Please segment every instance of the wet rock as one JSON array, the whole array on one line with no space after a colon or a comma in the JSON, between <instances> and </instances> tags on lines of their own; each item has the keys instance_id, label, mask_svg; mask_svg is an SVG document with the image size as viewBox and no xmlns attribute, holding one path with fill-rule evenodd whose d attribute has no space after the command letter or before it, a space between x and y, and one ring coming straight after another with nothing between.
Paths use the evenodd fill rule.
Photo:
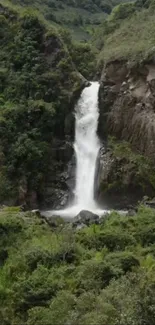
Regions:
<instances>
[{"instance_id":1,"label":"wet rock","mask_svg":"<svg viewBox=\"0 0 155 325\"><path fill-rule=\"evenodd\" d=\"M89 87L91 84L87 79L85 82L85 87Z\"/></svg>"},{"instance_id":2,"label":"wet rock","mask_svg":"<svg viewBox=\"0 0 155 325\"><path fill-rule=\"evenodd\" d=\"M41 190L40 201L40 209L45 210L53 210L60 209L64 208L67 204L69 200L71 191L70 186L70 181L72 178L72 171L74 168L74 162L72 158L73 156L73 148L72 143L69 137L66 137L65 141L63 141L58 139L54 139L51 145L52 149L51 150L51 163L50 163L47 171L47 175L45 179L44 186Z\"/></svg>"},{"instance_id":3,"label":"wet rock","mask_svg":"<svg viewBox=\"0 0 155 325\"><path fill-rule=\"evenodd\" d=\"M91 212L86 210L82 210L74 219L73 222L73 226L75 226L75 227L79 225L82 225L83 224L88 226L92 224L99 224L99 216Z\"/></svg>"},{"instance_id":4,"label":"wet rock","mask_svg":"<svg viewBox=\"0 0 155 325\"><path fill-rule=\"evenodd\" d=\"M78 75L81 81L81 90L86 87L89 87L91 84L92 83L88 81L82 74L78 72Z\"/></svg>"},{"instance_id":5,"label":"wet rock","mask_svg":"<svg viewBox=\"0 0 155 325\"><path fill-rule=\"evenodd\" d=\"M31 211L32 214L37 216L40 217L41 215L40 210L39 209L35 209Z\"/></svg>"}]
</instances>

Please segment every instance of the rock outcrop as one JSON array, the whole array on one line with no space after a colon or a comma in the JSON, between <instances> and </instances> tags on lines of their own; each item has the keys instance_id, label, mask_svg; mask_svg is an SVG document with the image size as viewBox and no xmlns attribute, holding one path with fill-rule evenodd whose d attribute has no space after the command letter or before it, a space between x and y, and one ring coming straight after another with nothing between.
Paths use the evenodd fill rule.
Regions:
<instances>
[{"instance_id":1,"label":"rock outcrop","mask_svg":"<svg viewBox=\"0 0 155 325\"><path fill-rule=\"evenodd\" d=\"M100 205L107 209L119 209L117 210L126 209L131 209L137 205L138 201L141 201L144 195L153 196L154 190L149 181L149 179L145 178L141 175L139 175L139 171L136 166L134 162L129 161L128 158L121 158L114 156L113 151L107 151L100 159L100 166L98 178L98 187L96 195L96 198Z\"/></svg>"},{"instance_id":2,"label":"rock outcrop","mask_svg":"<svg viewBox=\"0 0 155 325\"><path fill-rule=\"evenodd\" d=\"M144 62L140 64L134 64L124 61L115 61L107 64L103 72L101 79L101 84L99 96L100 102L100 110L99 133L101 136L110 135L116 136L117 139L129 141L136 150L155 161L155 84L155 62Z\"/></svg>"},{"instance_id":3,"label":"rock outcrop","mask_svg":"<svg viewBox=\"0 0 155 325\"><path fill-rule=\"evenodd\" d=\"M104 139L110 136L114 136L119 141L126 141L131 147L134 153L143 156L146 161L155 162L155 64L153 61L145 62L145 61L140 64L132 63L125 61L114 61L107 64L104 69L102 74L99 95L100 114L99 127L99 135ZM153 170L151 181L145 174L145 180L141 175L137 164L131 156L129 160L128 154L121 157L116 157L111 150L106 152L105 156L101 156L101 164L99 180L98 200L109 207L116 208L124 208L133 204L133 205L145 195L153 197L155 193ZM141 158L139 162L139 168L141 163ZM147 169L144 173L147 174Z\"/></svg>"},{"instance_id":4,"label":"rock outcrop","mask_svg":"<svg viewBox=\"0 0 155 325\"><path fill-rule=\"evenodd\" d=\"M51 161L49 165L43 188L41 188L40 195L41 200L40 203L40 208L61 209L66 206L68 202L72 197L72 190L74 187L74 166L75 162L73 152L73 146L71 140L63 141L59 139L54 139L56 140L52 143L51 154Z\"/></svg>"},{"instance_id":5,"label":"rock outcrop","mask_svg":"<svg viewBox=\"0 0 155 325\"><path fill-rule=\"evenodd\" d=\"M83 224L88 226L92 224L98 224L99 222L99 216L91 212L86 210L82 210L73 220L73 225L76 227L80 225L84 225Z\"/></svg>"}]
</instances>

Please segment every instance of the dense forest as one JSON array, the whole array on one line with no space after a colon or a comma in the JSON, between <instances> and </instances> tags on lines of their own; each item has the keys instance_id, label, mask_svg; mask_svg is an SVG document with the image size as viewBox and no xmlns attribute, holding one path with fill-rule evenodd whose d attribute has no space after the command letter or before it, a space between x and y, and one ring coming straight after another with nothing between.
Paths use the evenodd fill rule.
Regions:
<instances>
[{"instance_id":1,"label":"dense forest","mask_svg":"<svg viewBox=\"0 0 155 325\"><path fill-rule=\"evenodd\" d=\"M65 136L65 119L69 117L70 109L77 95L84 84L84 79L79 72L80 72L87 78L94 73L95 53L88 44L73 44L67 32L63 30L58 32L53 26L46 26L45 20L39 20L38 16L32 10L24 11L21 8L17 11L13 8L1 5L0 8L1 14L0 18L1 24L0 80L1 100L0 126L1 148L1 177L0 194L1 200L16 198L18 202L23 199L24 191L32 192L37 191L38 196L44 184L47 170L53 155L51 151L52 142L57 135L61 138ZM89 63L87 63L89 57Z\"/></svg>"},{"instance_id":2,"label":"dense forest","mask_svg":"<svg viewBox=\"0 0 155 325\"><path fill-rule=\"evenodd\" d=\"M63 0L0 0L0 205L0 325L155 325L155 300L154 296L155 280L155 200L151 200L155 195L155 108L155 44L155 0L139 0L131 2L115 0ZM101 175L99 187L101 201L110 199L112 207L120 207L128 211L124 214L113 211L103 216L96 222L82 222L79 227L72 222L66 222L59 217L44 218L36 208L57 206L56 198L60 202L68 190L66 166L73 156L74 119L73 108L83 88L89 85L88 80L100 80L99 101L100 116L98 134L106 144L103 158L106 163L105 175ZM131 205L130 198L137 204ZM144 195L148 197L141 201Z\"/></svg>"},{"instance_id":3,"label":"dense forest","mask_svg":"<svg viewBox=\"0 0 155 325\"><path fill-rule=\"evenodd\" d=\"M63 220L58 219L49 226L43 219L33 215L29 212L25 213L21 212L16 209L4 209L0 214L0 228L1 232L0 247L0 261L1 265L0 274L0 320L2 325L14 324L37 325L68 324L87 325L94 324L111 325L154 325L155 304L154 293L155 279L154 275L155 261L155 210L140 206L136 215L125 217L114 212L100 220L100 224L87 226L81 230L77 230L70 224L64 224Z\"/></svg>"},{"instance_id":4,"label":"dense forest","mask_svg":"<svg viewBox=\"0 0 155 325\"><path fill-rule=\"evenodd\" d=\"M102 17L103 21L96 29L92 36L92 42L87 43L79 42L72 38L66 29L48 22L43 14L43 1L40 5L40 12L35 11L34 7L40 4L35 0L32 6L21 6L21 0L14 5L14 1L1 1L0 10L1 31L0 74L0 102L1 106L0 117L1 173L0 194L1 201L11 204L21 204L36 207L38 202L44 201L46 194L44 195L50 172L52 180L49 191L49 198L56 188L62 187L59 180L53 178L53 174L57 169L57 174L61 172L65 158L58 159L52 146L56 144L57 138L63 139L74 134L72 108L84 84L84 79L100 78L103 67L108 61L128 58L135 63L154 56L154 26L153 22L154 12L154 3L150 1L125 3L116 6L107 18ZM75 2L73 7L83 6L83 2ZM103 128L105 117L101 123Z\"/></svg>"},{"instance_id":5,"label":"dense forest","mask_svg":"<svg viewBox=\"0 0 155 325\"><path fill-rule=\"evenodd\" d=\"M111 1L103 0L89 0L85 1L77 0L46 0L42 1L40 0L36 0L32 1L28 0L20 1L22 0L11 0L10 2L16 5L19 5L25 7L29 6L42 13L45 18L48 22L56 25L57 27L60 26L67 28L72 34L74 39L86 41L90 38L93 31L96 26L100 24L104 17L111 13L113 7L123 1L121 0L109 0Z\"/></svg>"}]
</instances>

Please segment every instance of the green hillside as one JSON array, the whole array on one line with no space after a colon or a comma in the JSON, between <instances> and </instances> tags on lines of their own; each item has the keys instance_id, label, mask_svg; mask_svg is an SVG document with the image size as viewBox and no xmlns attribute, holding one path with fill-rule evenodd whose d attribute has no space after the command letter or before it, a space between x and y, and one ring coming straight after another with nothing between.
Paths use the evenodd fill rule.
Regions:
<instances>
[{"instance_id":1,"label":"green hillside","mask_svg":"<svg viewBox=\"0 0 155 325\"><path fill-rule=\"evenodd\" d=\"M121 109L121 115L113 114L116 130L122 123L123 137L131 131L133 138L131 114L136 112L135 108L139 103L144 121L137 114L136 119L146 132L134 132L137 143L147 144L151 150L155 142L154 130L155 48L155 0L137 0L136 2L122 3L116 0L69 0L65 1L47 0L0 0L0 325L155 325L155 208L155 199L149 200L145 193L144 205L138 202L137 206L124 205L128 213L120 213L112 211L99 219L95 216L76 222L66 222L59 217L43 217L38 210L42 202L52 204L68 190L69 173L64 169L73 156L74 109L76 101L84 87L89 85L85 78L90 80L103 71L100 90L100 121L104 128L110 108ZM102 158L109 156L106 164L100 164L110 173L111 167L113 180L107 173L107 189L111 190L116 187L116 195L122 187L122 193L128 184L140 183L145 191L145 179L155 186L154 162L134 151L122 137L119 143L112 137L110 146L101 151ZM119 88L123 85L122 80L118 78L121 68L128 61L139 61L142 65L145 58L153 64L153 74L151 88L146 73L144 78L147 92L143 91L144 99L150 98L147 109L140 97L133 101L131 92L129 102L128 91ZM115 80L105 75L109 60L116 60L116 69L113 61L114 69L109 69ZM125 74L125 85L130 86L130 77L127 70ZM76 40L88 40L91 35L93 44ZM115 198L120 203L122 198L121 194ZM72 32L73 40L64 26ZM116 106L112 105L118 97L119 101ZM58 208L57 201L55 206L51 205L50 209ZM133 64L135 75L139 73ZM134 196L136 187L131 187ZM149 123L145 116L149 117L151 111ZM142 69L139 74L144 76ZM81 122L80 127L85 127ZM97 56L99 63L97 67Z\"/></svg>"},{"instance_id":2,"label":"green hillside","mask_svg":"<svg viewBox=\"0 0 155 325\"><path fill-rule=\"evenodd\" d=\"M18 200L20 187L24 189L38 189L42 187L51 155L51 144L55 136L64 137L64 129L65 119L69 111L74 93L81 88L79 76L70 56L66 45L54 27L48 28L41 19L31 11L23 12L18 12L10 7L0 5L0 23L1 27L0 54L0 147L1 164L0 175L1 180L0 185L0 200L10 199L14 197Z\"/></svg>"},{"instance_id":3,"label":"green hillside","mask_svg":"<svg viewBox=\"0 0 155 325\"><path fill-rule=\"evenodd\" d=\"M111 12L113 7L123 1L121 0L86 0L88 1L80 0L58 0L60 1L54 0L32 0L34 1L28 0L9 0L11 3L25 7L29 6L34 8L38 10L42 13L46 20L54 24L68 28L75 39L80 40L88 40L90 37L95 27L101 23L104 17Z\"/></svg>"},{"instance_id":4,"label":"green hillside","mask_svg":"<svg viewBox=\"0 0 155 325\"><path fill-rule=\"evenodd\" d=\"M100 56L100 60L108 61L118 59L130 59L139 61L142 59L146 59L151 57L154 55L155 33L155 26L154 22L155 16L155 5L154 1L138 1L134 3L121 4L115 7L108 19L104 21L97 31L94 37L94 43L102 50Z\"/></svg>"}]
</instances>

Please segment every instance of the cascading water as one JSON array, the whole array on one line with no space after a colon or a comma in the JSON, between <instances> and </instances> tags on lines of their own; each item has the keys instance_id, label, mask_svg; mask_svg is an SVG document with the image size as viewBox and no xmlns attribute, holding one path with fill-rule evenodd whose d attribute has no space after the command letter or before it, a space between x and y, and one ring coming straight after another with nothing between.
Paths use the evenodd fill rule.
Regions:
<instances>
[{"instance_id":1,"label":"cascading water","mask_svg":"<svg viewBox=\"0 0 155 325\"><path fill-rule=\"evenodd\" d=\"M63 210L53 211L53 214L58 215L69 217L73 217L77 215L81 210L87 210L91 211L100 215L104 213L104 210L100 210L97 205L94 199L94 186L96 167L96 162L100 147L100 143L97 134L98 119L99 115L98 106L98 100L99 82L92 82L90 86L85 88L82 93L80 98L75 108L75 139L74 148L76 156L76 184L74 192L74 199L71 206Z\"/></svg>"},{"instance_id":2,"label":"cascading water","mask_svg":"<svg viewBox=\"0 0 155 325\"><path fill-rule=\"evenodd\" d=\"M96 206L94 199L94 182L95 178L96 162L100 146L99 140L96 133L98 124L98 119L99 115L98 108L98 97L99 83L93 82L90 87L85 88L77 105L75 115L76 119L75 130L75 142L74 147L76 155L76 162L77 166L76 175L75 200L74 204L79 207L79 210L85 209L90 210L94 210Z\"/></svg>"}]
</instances>

